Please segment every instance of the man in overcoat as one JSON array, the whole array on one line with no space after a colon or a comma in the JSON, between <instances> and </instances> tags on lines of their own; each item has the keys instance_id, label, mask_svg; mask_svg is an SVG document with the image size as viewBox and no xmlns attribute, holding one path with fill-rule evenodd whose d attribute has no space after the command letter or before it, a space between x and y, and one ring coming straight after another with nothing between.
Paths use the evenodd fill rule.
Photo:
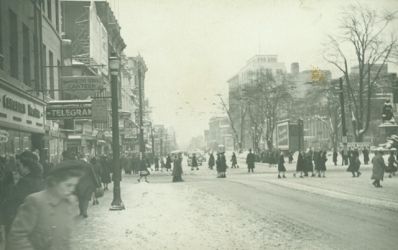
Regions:
<instances>
[{"instance_id":1,"label":"man in overcoat","mask_svg":"<svg viewBox=\"0 0 398 250\"><path fill-rule=\"evenodd\" d=\"M183 172L182 167L182 156L180 152L174 162L174 167L172 173L173 178L173 182L177 182L184 181L181 176L182 176Z\"/></svg>"},{"instance_id":2,"label":"man in overcoat","mask_svg":"<svg viewBox=\"0 0 398 250\"><path fill-rule=\"evenodd\" d=\"M252 152L252 149L249 149L249 152L246 159L246 163L248 166L248 171L249 173L251 169L251 172L255 172L253 170L255 167L255 156Z\"/></svg>"}]
</instances>

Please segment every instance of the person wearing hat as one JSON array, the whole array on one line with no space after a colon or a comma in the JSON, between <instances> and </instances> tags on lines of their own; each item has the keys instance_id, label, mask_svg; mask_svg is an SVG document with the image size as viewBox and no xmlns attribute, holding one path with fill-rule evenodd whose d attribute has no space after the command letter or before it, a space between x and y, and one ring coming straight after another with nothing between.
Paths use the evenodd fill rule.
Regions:
<instances>
[{"instance_id":1,"label":"person wearing hat","mask_svg":"<svg viewBox=\"0 0 398 250\"><path fill-rule=\"evenodd\" d=\"M222 168L221 153L217 153L216 166L217 174L217 178L222 178L221 175Z\"/></svg>"},{"instance_id":2,"label":"person wearing hat","mask_svg":"<svg viewBox=\"0 0 398 250\"><path fill-rule=\"evenodd\" d=\"M383 150L382 148L378 148L376 155L372 158L372 165L373 163L372 174L371 179L374 180L372 184L376 187L383 187L380 185L380 181L382 181L384 177L384 172L386 168L383 157Z\"/></svg>"},{"instance_id":3,"label":"person wearing hat","mask_svg":"<svg viewBox=\"0 0 398 250\"><path fill-rule=\"evenodd\" d=\"M70 164L75 164L82 166L84 172L84 176L80 180L76 186L76 196L78 196L80 213L84 218L88 218L87 211L89 202L93 194L97 188L101 188L101 184L96 177L94 170L91 164L85 161L85 155L79 153L77 163L75 161L71 161Z\"/></svg>"},{"instance_id":4,"label":"person wearing hat","mask_svg":"<svg viewBox=\"0 0 398 250\"><path fill-rule=\"evenodd\" d=\"M74 215L72 211L77 198L73 194L77 184L84 173L84 166L78 161L64 161L51 170L46 178L47 188L41 191L27 196L24 202L20 207L11 228L6 244L6 250L33 249L71 249L70 242L71 231L73 227L73 219Z\"/></svg>"},{"instance_id":5,"label":"person wearing hat","mask_svg":"<svg viewBox=\"0 0 398 250\"><path fill-rule=\"evenodd\" d=\"M174 162L174 167L172 171L173 180L171 181L176 182L180 182L184 181L181 176L182 176L183 172L182 165L182 153L179 153Z\"/></svg>"},{"instance_id":6,"label":"person wearing hat","mask_svg":"<svg viewBox=\"0 0 398 250\"><path fill-rule=\"evenodd\" d=\"M220 158L221 164L221 178L226 178L226 170L228 167L226 162L226 158L224 152L221 152Z\"/></svg>"},{"instance_id":7,"label":"person wearing hat","mask_svg":"<svg viewBox=\"0 0 398 250\"><path fill-rule=\"evenodd\" d=\"M212 170L215 164L215 159L213 153L214 152L211 152L209 158L208 164L210 169Z\"/></svg>"},{"instance_id":8,"label":"person wearing hat","mask_svg":"<svg viewBox=\"0 0 398 250\"><path fill-rule=\"evenodd\" d=\"M194 153L192 157L192 161L191 166L192 164L191 170L194 170L195 166L197 170L199 170L198 165L196 154Z\"/></svg>"},{"instance_id":9,"label":"person wearing hat","mask_svg":"<svg viewBox=\"0 0 398 250\"><path fill-rule=\"evenodd\" d=\"M27 196L34 193L41 191L45 188L45 184L43 178L42 179L43 168L38 161L38 157L33 153L29 151L25 151L20 154L16 156L17 161L18 171L20 177L16 185L10 191L5 198L3 208L5 211L5 227L6 233L8 233L12 222L16 216L16 212Z\"/></svg>"},{"instance_id":10,"label":"person wearing hat","mask_svg":"<svg viewBox=\"0 0 398 250\"><path fill-rule=\"evenodd\" d=\"M253 170L255 167L255 156L252 152L252 150L250 147L249 152L246 159L246 163L248 166L248 171L249 173L251 169L252 172L254 172Z\"/></svg>"},{"instance_id":11,"label":"person wearing hat","mask_svg":"<svg viewBox=\"0 0 398 250\"><path fill-rule=\"evenodd\" d=\"M232 165L231 168L239 168L239 166L237 164L237 160L235 152L233 152L233 154L231 158Z\"/></svg>"}]
</instances>

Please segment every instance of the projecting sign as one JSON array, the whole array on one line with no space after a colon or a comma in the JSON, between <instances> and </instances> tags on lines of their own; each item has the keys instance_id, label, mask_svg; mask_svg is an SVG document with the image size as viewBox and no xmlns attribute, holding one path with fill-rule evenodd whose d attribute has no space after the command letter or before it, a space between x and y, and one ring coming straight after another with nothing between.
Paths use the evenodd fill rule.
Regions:
<instances>
[{"instance_id":1,"label":"projecting sign","mask_svg":"<svg viewBox=\"0 0 398 250\"><path fill-rule=\"evenodd\" d=\"M92 100L92 122L95 123L106 123L108 120L107 103L109 102L106 100Z\"/></svg>"},{"instance_id":2,"label":"projecting sign","mask_svg":"<svg viewBox=\"0 0 398 250\"><path fill-rule=\"evenodd\" d=\"M104 85L102 76L63 76L65 77L61 77L61 84L63 91L63 92L78 96L80 99L84 99L96 93L98 93L102 91Z\"/></svg>"},{"instance_id":3,"label":"projecting sign","mask_svg":"<svg viewBox=\"0 0 398 250\"><path fill-rule=\"evenodd\" d=\"M71 119L91 119L92 115L92 112L91 107L58 107L56 108L47 108L46 111L46 116L47 120L52 120Z\"/></svg>"},{"instance_id":4,"label":"projecting sign","mask_svg":"<svg viewBox=\"0 0 398 250\"><path fill-rule=\"evenodd\" d=\"M277 125L277 132L278 148L283 149L288 149L289 145L288 130L288 123L282 123Z\"/></svg>"}]
</instances>

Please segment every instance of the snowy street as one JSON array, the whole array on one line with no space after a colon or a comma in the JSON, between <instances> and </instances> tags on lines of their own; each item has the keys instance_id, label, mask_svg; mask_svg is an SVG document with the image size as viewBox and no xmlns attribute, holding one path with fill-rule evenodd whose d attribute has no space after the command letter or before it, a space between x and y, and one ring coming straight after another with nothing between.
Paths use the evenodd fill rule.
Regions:
<instances>
[{"instance_id":1,"label":"snowy street","mask_svg":"<svg viewBox=\"0 0 398 250\"><path fill-rule=\"evenodd\" d=\"M108 211L112 198L112 192L107 190L99 205L89 207L87 220L77 216L75 232L73 238L73 249L305 249L394 249L398 243L398 227L395 220L398 212L398 194L396 190L398 183L398 177L390 178L386 177L382 188L375 188L370 182L371 166L362 166L362 177L352 178L350 173L345 171L345 167L328 165L328 171L325 178L294 178L292 174L294 168L293 164L287 164L287 178L278 180L276 170L265 164L257 164L254 173L248 174L242 161L239 169L227 169L227 179L217 179L215 170L210 170L203 165L198 172L184 166L183 183L171 183L170 173L153 171L148 179L150 183L137 183L137 175L127 176L123 174L122 189L122 198L127 210L116 212Z\"/></svg>"}]
</instances>

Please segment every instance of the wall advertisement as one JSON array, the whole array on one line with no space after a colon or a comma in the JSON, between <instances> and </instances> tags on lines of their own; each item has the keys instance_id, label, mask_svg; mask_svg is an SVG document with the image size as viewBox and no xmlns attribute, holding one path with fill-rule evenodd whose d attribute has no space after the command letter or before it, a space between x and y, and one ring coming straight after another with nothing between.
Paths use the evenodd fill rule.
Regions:
<instances>
[{"instance_id":1,"label":"wall advertisement","mask_svg":"<svg viewBox=\"0 0 398 250\"><path fill-rule=\"evenodd\" d=\"M286 121L285 123L281 123L277 125L277 134L278 148L281 149L288 149L289 147L289 129L288 124Z\"/></svg>"}]
</instances>

